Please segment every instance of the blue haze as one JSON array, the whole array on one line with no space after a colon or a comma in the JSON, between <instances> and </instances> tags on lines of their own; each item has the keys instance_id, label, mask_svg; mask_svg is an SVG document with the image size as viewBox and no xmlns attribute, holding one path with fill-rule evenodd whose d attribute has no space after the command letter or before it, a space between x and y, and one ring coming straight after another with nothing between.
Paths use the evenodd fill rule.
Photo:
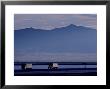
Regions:
<instances>
[{"instance_id":1,"label":"blue haze","mask_svg":"<svg viewBox=\"0 0 110 89\"><path fill-rule=\"evenodd\" d=\"M15 61L33 61L38 62L55 61L64 61L68 62L81 61L95 61L96 63L97 59L97 30L95 29L82 26L77 26L73 24L71 24L69 25L64 27L56 28L49 30L41 29L37 29L30 27L31 28L27 28L16 30L14 32L14 37Z\"/></svg>"}]
</instances>

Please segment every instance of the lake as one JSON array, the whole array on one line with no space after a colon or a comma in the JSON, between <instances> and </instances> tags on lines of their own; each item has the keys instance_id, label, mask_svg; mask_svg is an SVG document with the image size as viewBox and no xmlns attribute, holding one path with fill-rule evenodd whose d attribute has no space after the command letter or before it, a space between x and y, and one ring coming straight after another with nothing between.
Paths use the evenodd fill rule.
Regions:
<instances>
[{"instance_id":1,"label":"lake","mask_svg":"<svg viewBox=\"0 0 110 89\"><path fill-rule=\"evenodd\" d=\"M97 62L97 54L95 53L45 53L31 52L16 51L15 52L14 57L14 61L17 62Z\"/></svg>"}]
</instances>

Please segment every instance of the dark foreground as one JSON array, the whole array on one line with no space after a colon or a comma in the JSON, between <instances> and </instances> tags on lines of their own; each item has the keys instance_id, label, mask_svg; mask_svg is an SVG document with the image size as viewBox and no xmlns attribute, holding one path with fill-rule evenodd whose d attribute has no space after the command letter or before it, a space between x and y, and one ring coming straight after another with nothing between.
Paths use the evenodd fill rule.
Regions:
<instances>
[{"instance_id":1,"label":"dark foreground","mask_svg":"<svg viewBox=\"0 0 110 89\"><path fill-rule=\"evenodd\" d=\"M97 74L96 69L94 68L90 69L85 69L87 70L81 69L63 69L59 70L61 69L55 70L50 70L46 69L48 70L44 69L46 70L40 69L34 70L36 69L32 70L25 70L27 71L19 70L15 70L15 74L13 75L18 76L51 76L49 75L54 76L96 76Z\"/></svg>"},{"instance_id":2,"label":"dark foreground","mask_svg":"<svg viewBox=\"0 0 110 89\"><path fill-rule=\"evenodd\" d=\"M86 66L89 65L96 65L96 63L90 62L85 62L87 63L83 62L72 62L74 63L70 62L66 63L61 62L57 64L62 65L72 65L70 66L75 65L84 65L85 67L79 68L65 68L51 69L46 68L44 69L38 69L24 70L21 69L17 70L15 68L14 73L14 75L17 76L97 76L97 68L94 68L90 67L92 68L87 68ZM31 64L36 65L40 65L38 66L43 65L48 65L48 63L42 62L44 63L40 63L36 62L35 64L35 62ZM15 63L15 66L23 64L24 63Z\"/></svg>"}]
</instances>

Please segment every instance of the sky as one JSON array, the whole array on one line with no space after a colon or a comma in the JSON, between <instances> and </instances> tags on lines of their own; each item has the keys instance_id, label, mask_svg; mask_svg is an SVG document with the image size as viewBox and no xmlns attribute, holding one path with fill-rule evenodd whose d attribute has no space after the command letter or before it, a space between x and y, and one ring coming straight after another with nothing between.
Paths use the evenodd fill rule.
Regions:
<instances>
[{"instance_id":1,"label":"sky","mask_svg":"<svg viewBox=\"0 0 110 89\"><path fill-rule=\"evenodd\" d=\"M92 28L96 29L97 27L97 15L95 14L15 14L14 17L14 29L17 30L26 28L30 28L31 27L37 29L51 30L55 28L58 28L67 26L71 24L73 24L79 26L83 26Z\"/></svg>"}]
</instances>

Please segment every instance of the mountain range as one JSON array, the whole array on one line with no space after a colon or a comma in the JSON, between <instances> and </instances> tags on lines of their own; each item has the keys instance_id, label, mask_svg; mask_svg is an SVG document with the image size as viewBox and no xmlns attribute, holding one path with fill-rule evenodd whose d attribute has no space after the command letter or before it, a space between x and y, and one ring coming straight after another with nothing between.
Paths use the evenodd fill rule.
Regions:
<instances>
[{"instance_id":1,"label":"mountain range","mask_svg":"<svg viewBox=\"0 0 110 89\"><path fill-rule=\"evenodd\" d=\"M51 30L39 29L31 28L33 27L22 29L14 30L14 46L15 52L18 51L36 52L40 52L55 53L64 52L81 53L96 53L97 51L97 30L95 29L90 28L82 26L77 26L73 24L71 24L65 27L55 28Z\"/></svg>"}]
</instances>

